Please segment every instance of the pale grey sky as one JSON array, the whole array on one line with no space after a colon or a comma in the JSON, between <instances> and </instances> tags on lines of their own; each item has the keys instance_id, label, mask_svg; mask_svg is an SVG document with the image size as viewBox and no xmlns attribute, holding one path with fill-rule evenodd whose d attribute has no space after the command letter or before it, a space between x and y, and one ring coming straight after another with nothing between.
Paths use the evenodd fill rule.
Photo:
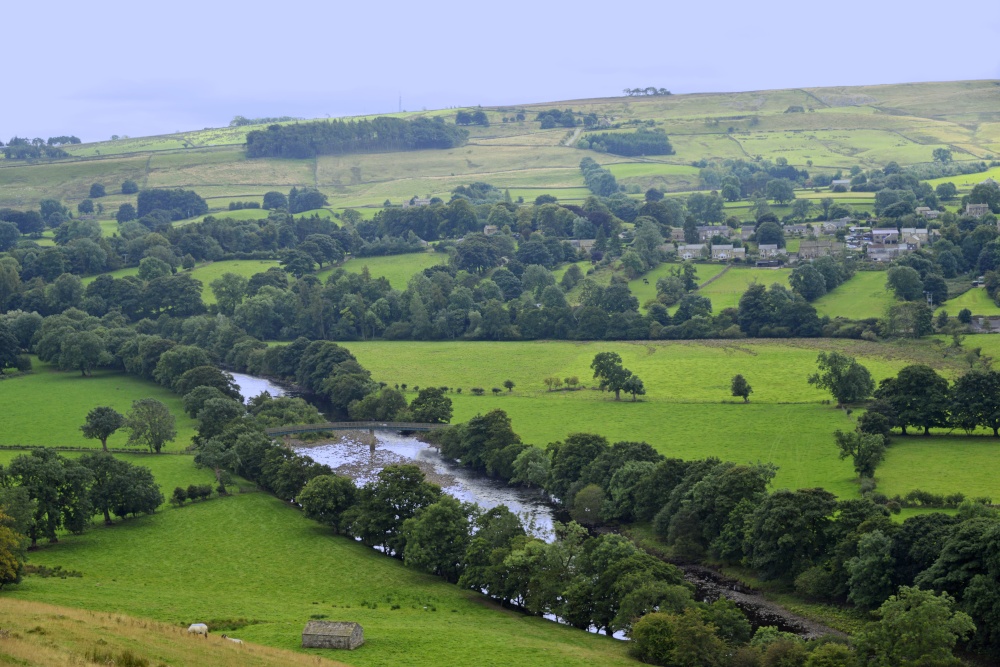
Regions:
<instances>
[{"instance_id":1,"label":"pale grey sky","mask_svg":"<svg viewBox=\"0 0 1000 667\"><path fill-rule=\"evenodd\" d=\"M485 3L430 0L424 2L303 0L281 3L178 0L142 3L104 0L86 3L35 0L9 3L4 9L3 100L0 104L0 139L74 134L87 141L106 139L112 134L145 135L226 125L234 115L319 117L395 111L399 93L406 109L552 101L619 94L623 87L658 86L677 93L921 81L1000 78L1000 5L993 0L969 0L953 7L921 2L834 0L827 2L692 2L654 1L573 3L515 0Z\"/></svg>"}]
</instances>

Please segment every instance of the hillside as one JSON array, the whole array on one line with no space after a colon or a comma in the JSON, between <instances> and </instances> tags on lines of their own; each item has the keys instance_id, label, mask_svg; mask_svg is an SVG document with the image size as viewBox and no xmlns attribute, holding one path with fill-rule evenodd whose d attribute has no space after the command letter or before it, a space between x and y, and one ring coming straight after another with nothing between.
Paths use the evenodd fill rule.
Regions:
<instances>
[{"instance_id":1,"label":"hillside","mask_svg":"<svg viewBox=\"0 0 1000 667\"><path fill-rule=\"evenodd\" d=\"M577 165L586 155L609 167L622 185L641 191L653 185L675 193L701 188L694 161L733 158L785 158L792 166L830 173L856 165L867 168L895 161L903 165L930 162L934 148L950 148L956 161L992 160L1000 151L1000 81L955 82L574 100L485 108L490 126L470 126L469 144L455 149L327 156L305 159L247 159L242 145L247 133L263 126L212 129L159 136L67 146L72 158L28 164L0 159L0 206L33 207L43 198L58 198L71 207L86 197L91 183L105 183L110 195L102 200L108 220L119 204L132 198L117 194L122 180L133 179L142 187L195 189L215 209L225 209L230 202L262 197L265 191L313 185L328 195L332 207L381 207L385 199L397 204L414 196L445 195L454 187L473 181L487 181L529 201L545 191L564 201L583 200L588 193ZM675 150L674 155L629 158L566 146L579 136L565 126L542 130L536 112L554 107L594 115L608 123L651 124L667 133ZM400 114L407 117L440 116L453 123L454 109ZM525 121L502 122L522 111Z\"/></svg>"}]
</instances>

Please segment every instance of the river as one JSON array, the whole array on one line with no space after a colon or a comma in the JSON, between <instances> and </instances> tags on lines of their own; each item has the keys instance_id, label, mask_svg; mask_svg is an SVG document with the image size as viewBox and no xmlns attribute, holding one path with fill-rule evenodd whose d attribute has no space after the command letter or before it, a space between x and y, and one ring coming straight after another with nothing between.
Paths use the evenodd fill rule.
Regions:
<instances>
[{"instance_id":1,"label":"river","mask_svg":"<svg viewBox=\"0 0 1000 667\"><path fill-rule=\"evenodd\" d=\"M286 396L287 390L269 380L241 373L230 373L235 383L244 399L244 403L248 403L249 400L267 391L273 397Z\"/></svg>"}]
</instances>

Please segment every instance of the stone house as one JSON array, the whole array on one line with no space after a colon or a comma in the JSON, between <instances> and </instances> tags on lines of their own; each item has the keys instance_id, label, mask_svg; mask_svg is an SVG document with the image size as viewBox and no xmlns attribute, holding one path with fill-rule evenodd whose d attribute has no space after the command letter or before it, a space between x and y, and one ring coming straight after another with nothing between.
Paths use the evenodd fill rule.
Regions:
<instances>
[{"instance_id":1,"label":"stone house","mask_svg":"<svg viewBox=\"0 0 1000 667\"><path fill-rule=\"evenodd\" d=\"M711 256L713 260L723 261L727 261L735 259L745 259L745 248L736 248L731 244L719 245L713 245L711 249Z\"/></svg>"},{"instance_id":2,"label":"stone house","mask_svg":"<svg viewBox=\"0 0 1000 667\"><path fill-rule=\"evenodd\" d=\"M723 225L708 225L706 226L700 226L697 228L700 241L705 242L711 241L714 236L720 236L728 239L731 235L732 230L730 227Z\"/></svg>"},{"instance_id":3,"label":"stone house","mask_svg":"<svg viewBox=\"0 0 1000 667\"><path fill-rule=\"evenodd\" d=\"M802 241L799 248L798 257L802 259L811 259L819 257L834 255L844 249L844 244L831 241Z\"/></svg>"},{"instance_id":4,"label":"stone house","mask_svg":"<svg viewBox=\"0 0 1000 667\"><path fill-rule=\"evenodd\" d=\"M704 244L683 244L678 247L678 255L681 259L688 260L700 259L704 257L707 251L707 246Z\"/></svg>"},{"instance_id":5,"label":"stone house","mask_svg":"<svg viewBox=\"0 0 1000 667\"><path fill-rule=\"evenodd\" d=\"M831 234L840 229L846 229L853 221L849 216L835 220L824 221L821 225L823 231Z\"/></svg>"},{"instance_id":6,"label":"stone house","mask_svg":"<svg viewBox=\"0 0 1000 667\"><path fill-rule=\"evenodd\" d=\"M787 255L787 252L785 248L781 248L776 244L760 244L758 247L758 254L761 259L772 259L783 255Z\"/></svg>"},{"instance_id":7,"label":"stone house","mask_svg":"<svg viewBox=\"0 0 1000 667\"><path fill-rule=\"evenodd\" d=\"M891 244L898 243L901 235L897 229L891 228L893 229L873 229L871 232L872 241L876 244Z\"/></svg>"},{"instance_id":8,"label":"stone house","mask_svg":"<svg viewBox=\"0 0 1000 667\"><path fill-rule=\"evenodd\" d=\"M403 202L402 207L405 208L413 207L430 206L431 199L413 198L411 200Z\"/></svg>"},{"instance_id":9,"label":"stone house","mask_svg":"<svg viewBox=\"0 0 1000 667\"><path fill-rule=\"evenodd\" d=\"M592 251L597 239L575 239L569 241L571 246L588 254Z\"/></svg>"},{"instance_id":10,"label":"stone house","mask_svg":"<svg viewBox=\"0 0 1000 667\"><path fill-rule=\"evenodd\" d=\"M498 233L499 229L496 225L485 225L483 229L483 234L488 237Z\"/></svg>"},{"instance_id":11,"label":"stone house","mask_svg":"<svg viewBox=\"0 0 1000 667\"><path fill-rule=\"evenodd\" d=\"M785 235L807 236L811 236L815 235L814 228L808 225L802 224L797 224L793 225L786 225L783 230Z\"/></svg>"},{"instance_id":12,"label":"stone house","mask_svg":"<svg viewBox=\"0 0 1000 667\"><path fill-rule=\"evenodd\" d=\"M682 243L685 241L685 236L684 229L680 227L673 227L670 231L670 240Z\"/></svg>"},{"instance_id":13,"label":"stone house","mask_svg":"<svg viewBox=\"0 0 1000 667\"><path fill-rule=\"evenodd\" d=\"M849 190L851 186L851 179L832 179L830 186L832 190L838 186L842 186Z\"/></svg>"},{"instance_id":14,"label":"stone house","mask_svg":"<svg viewBox=\"0 0 1000 667\"><path fill-rule=\"evenodd\" d=\"M882 244L873 243L866 246L866 254L869 260L877 262L889 262L898 257L907 254L912 251L909 244L904 243Z\"/></svg>"},{"instance_id":15,"label":"stone house","mask_svg":"<svg viewBox=\"0 0 1000 667\"><path fill-rule=\"evenodd\" d=\"M991 212L988 204L967 204L965 212L966 215L974 217L981 217Z\"/></svg>"},{"instance_id":16,"label":"stone house","mask_svg":"<svg viewBox=\"0 0 1000 667\"><path fill-rule=\"evenodd\" d=\"M307 623L302 633L302 648L321 648L354 650L364 643L362 626L355 622L340 622L332 621L312 620Z\"/></svg>"}]
</instances>

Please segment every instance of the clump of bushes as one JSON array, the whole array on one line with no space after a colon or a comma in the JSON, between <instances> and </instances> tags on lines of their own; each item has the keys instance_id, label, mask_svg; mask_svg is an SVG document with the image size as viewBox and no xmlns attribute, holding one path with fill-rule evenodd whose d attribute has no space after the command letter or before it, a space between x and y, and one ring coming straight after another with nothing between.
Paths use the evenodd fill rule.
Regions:
<instances>
[{"instance_id":1,"label":"clump of bushes","mask_svg":"<svg viewBox=\"0 0 1000 667\"><path fill-rule=\"evenodd\" d=\"M193 502L199 500L204 500L211 497L213 490L211 485L195 485L191 484L186 488L180 487L176 487L173 492L170 502L178 506L182 505L188 500Z\"/></svg>"}]
</instances>

